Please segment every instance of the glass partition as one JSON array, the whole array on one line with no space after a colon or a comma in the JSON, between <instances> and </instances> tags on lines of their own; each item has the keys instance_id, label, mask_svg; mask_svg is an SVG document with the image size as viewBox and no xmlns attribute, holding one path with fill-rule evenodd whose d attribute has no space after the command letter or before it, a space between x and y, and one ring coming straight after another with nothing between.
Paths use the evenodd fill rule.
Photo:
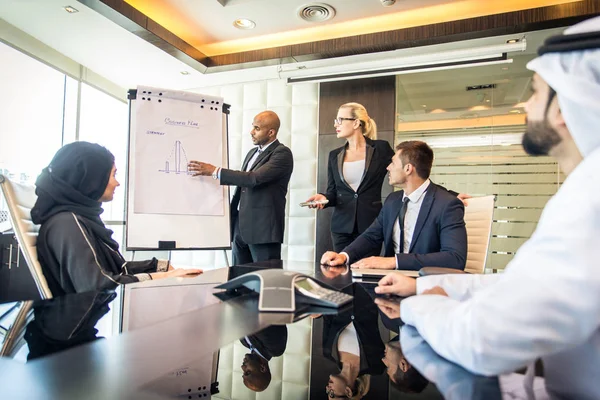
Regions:
<instances>
[{"instance_id":1,"label":"glass partition","mask_svg":"<svg viewBox=\"0 0 600 400\"><path fill-rule=\"evenodd\" d=\"M528 49L521 53L509 53L509 63L398 75L396 82L396 122L395 142L416 139L425 141L434 149L435 159L430 180L451 190L475 196L496 195L491 238L485 271L502 270L520 247L532 234L546 202L558 189L564 178L554 160L549 157L530 157L522 150L521 139L526 123L524 106L530 95L530 84L533 73L526 69L527 62L534 58L538 46L546 37L556 34L559 30L530 32L525 37Z\"/></svg>"}]
</instances>

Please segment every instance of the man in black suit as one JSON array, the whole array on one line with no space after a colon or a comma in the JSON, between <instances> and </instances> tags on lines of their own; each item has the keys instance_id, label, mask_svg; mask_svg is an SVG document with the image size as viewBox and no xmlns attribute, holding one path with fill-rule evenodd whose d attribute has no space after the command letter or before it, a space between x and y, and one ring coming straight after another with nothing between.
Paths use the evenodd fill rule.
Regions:
<instances>
[{"instance_id":1,"label":"man in black suit","mask_svg":"<svg viewBox=\"0 0 600 400\"><path fill-rule=\"evenodd\" d=\"M231 204L232 243L233 263L236 265L281 258L281 245L284 235L286 193L293 168L293 158L291 150L277 140L277 135L280 125L279 117L273 111L264 111L254 117L251 133L253 143L258 146L248 152L243 163L241 171L219 168L203 162L190 161L188 169L196 175L212 176L216 180L220 180L220 184L237 186Z\"/></svg>"},{"instance_id":2,"label":"man in black suit","mask_svg":"<svg viewBox=\"0 0 600 400\"><path fill-rule=\"evenodd\" d=\"M464 205L457 197L429 180L433 159L433 151L426 143L419 141L407 141L399 144L388 168L390 184L404 189L390 194L377 218L367 230L340 253L327 252L322 256L321 263L328 265L352 264L352 268L363 268L417 270L426 266L433 266L464 269L466 261L467 247L467 239L464 218ZM384 248L384 257L364 257L375 249L380 248L383 242Z\"/></svg>"},{"instance_id":3,"label":"man in black suit","mask_svg":"<svg viewBox=\"0 0 600 400\"><path fill-rule=\"evenodd\" d=\"M284 325L272 325L252 335L249 335L240 340L241 344L250 350L250 353L245 354L242 365L243 377L242 377L244 385L255 392L262 392L269 386L271 379L271 374L269 364L268 364L272 357L279 357L284 353L286 348L288 335L287 327Z\"/></svg>"}]
</instances>

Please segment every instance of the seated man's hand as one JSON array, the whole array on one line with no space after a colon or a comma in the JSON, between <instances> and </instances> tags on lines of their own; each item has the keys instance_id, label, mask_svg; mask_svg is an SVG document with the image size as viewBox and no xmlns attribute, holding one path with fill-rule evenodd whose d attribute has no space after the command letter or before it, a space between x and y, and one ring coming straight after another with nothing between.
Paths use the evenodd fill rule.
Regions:
<instances>
[{"instance_id":1,"label":"seated man's hand","mask_svg":"<svg viewBox=\"0 0 600 400\"><path fill-rule=\"evenodd\" d=\"M382 312L390 319L395 319L400 318L400 304L399 300L395 300L380 298L376 298L374 301Z\"/></svg>"},{"instance_id":2,"label":"seated man's hand","mask_svg":"<svg viewBox=\"0 0 600 400\"><path fill-rule=\"evenodd\" d=\"M373 256L371 257L365 258L352 264L351 267L354 269L385 269L394 270L396 267L396 261L395 257L379 257Z\"/></svg>"},{"instance_id":3,"label":"seated man's hand","mask_svg":"<svg viewBox=\"0 0 600 400\"><path fill-rule=\"evenodd\" d=\"M444 289L439 286L435 286L422 292L421 294L426 295L430 295L432 294L446 296L447 298L448 294L445 291Z\"/></svg>"},{"instance_id":4,"label":"seated man's hand","mask_svg":"<svg viewBox=\"0 0 600 400\"><path fill-rule=\"evenodd\" d=\"M379 294L394 294L403 297L407 297L416 294L416 279L400 274L402 273L391 272L382 278L378 283L378 287L375 288L375 292Z\"/></svg>"},{"instance_id":5,"label":"seated man's hand","mask_svg":"<svg viewBox=\"0 0 600 400\"><path fill-rule=\"evenodd\" d=\"M342 275L346 275L349 271L349 269L347 265L337 266L332 266L320 264L321 273L326 277L332 279L338 276Z\"/></svg>"},{"instance_id":6,"label":"seated man's hand","mask_svg":"<svg viewBox=\"0 0 600 400\"><path fill-rule=\"evenodd\" d=\"M346 262L347 261L346 256L332 251L326 251L328 252L324 253L321 259L320 263L324 265L331 266L343 266Z\"/></svg>"}]
</instances>

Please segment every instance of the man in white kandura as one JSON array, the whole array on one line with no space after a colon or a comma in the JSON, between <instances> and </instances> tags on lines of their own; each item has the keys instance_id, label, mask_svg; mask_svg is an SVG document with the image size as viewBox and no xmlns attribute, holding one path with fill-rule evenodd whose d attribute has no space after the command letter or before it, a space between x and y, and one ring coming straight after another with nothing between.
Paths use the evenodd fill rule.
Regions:
<instances>
[{"instance_id":1,"label":"man in white kandura","mask_svg":"<svg viewBox=\"0 0 600 400\"><path fill-rule=\"evenodd\" d=\"M400 316L405 323L413 326L438 354L475 373L489 375L503 374L532 364L538 357L543 361L546 390L552 397L580 399L600 399L600 57L600 16L568 28L564 35L548 39L539 52L540 56L528 64L528 68L534 71L532 96L526 106L528 121L523 143L525 150L534 155L548 154L557 160L563 172L568 176L559 190L547 204L533 235L520 249L503 274L483 275L443 275L422 277L416 280L400 275L388 275L379 282L378 293L393 293L403 296L427 293L403 300L400 305Z\"/></svg>"}]
</instances>

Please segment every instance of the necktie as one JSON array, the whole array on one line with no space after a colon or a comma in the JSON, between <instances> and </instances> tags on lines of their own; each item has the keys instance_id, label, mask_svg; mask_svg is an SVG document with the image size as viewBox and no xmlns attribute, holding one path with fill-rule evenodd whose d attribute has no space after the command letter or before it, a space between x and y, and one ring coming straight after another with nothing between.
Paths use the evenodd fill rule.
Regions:
<instances>
[{"instance_id":1,"label":"necktie","mask_svg":"<svg viewBox=\"0 0 600 400\"><path fill-rule=\"evenodd\" d=\"M399 217L400 239L399 247L400 251L400 253L403 253L404 248L404 224L405 216L407 211L407 207L408 203L411 200L407 197L403 198L403 202Z\"/></svg>"}]
</instances>

